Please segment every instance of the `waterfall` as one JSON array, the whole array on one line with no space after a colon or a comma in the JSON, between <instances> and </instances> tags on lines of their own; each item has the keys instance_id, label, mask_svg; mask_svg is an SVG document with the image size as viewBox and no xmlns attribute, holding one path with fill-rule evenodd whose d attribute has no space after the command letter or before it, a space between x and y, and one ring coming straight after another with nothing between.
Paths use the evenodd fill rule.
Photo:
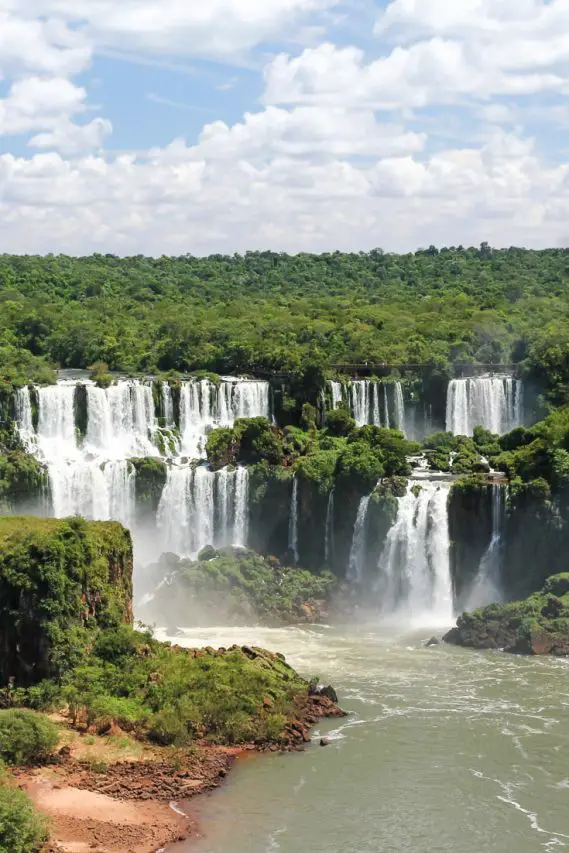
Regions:
<instances>
[{"instance_id":1,"label":"waterfall","mask_svg":"<svg viewBox=\"0 0 569 853\"><path fill-rule=\"evenodd\" d=\"M420 489L410 481L405 497L399 498L397 518L389 533L379 561L378 591L383 614L391 614L423 624L431 623L439 625L451 624L453 616L452 586L450 572L448 514L448 500L450 485L431 481L422 481Z\"/></svg>"},{"instance_id":2,"label":"waterfall","mask_svg":"<svg viewBox=\"0 0 569 853\"><path fill-rule=\"evenodd\" d=\"M162 547L185 554L196 554L205 544L247 546L249 519L249 471L242 467L213 472L206 467L182 464L188 457L197 458L202 455L208 430L220 424L231 425L238 416L270 416L270 395L268 383L227 377L217 386L208 380L189 381L182 384L180 396L181 441L169 441L165 448L159 439L174 422L174 408L171 388L164 382L161 389L160 408L166 427L160 430L155 411L152 383L135 380L120 380L106 389L97 387L91 380L62 380L55 385L36 389L38 404L38 428L34 431L31 390L27 387L16 392L15 413L18 432L27 449L46 465L50 483L51 511L56 517L80 515L93 520L116 519L131 527L136 527L136 471L129 459L166 456L170 465L157 519ZM79 423L86 432L82 436L78 429ZM152 540L146 550L157 544Z\"/></svg>"},{"instance_id":3,"label":"waterfall","mask_svg":"<svg viewBox=\"0 0 569 853\"><path fill-rule=\"evenodd\" d=\"M327 508L325 534L325 561L328 566L334 559L334 499L335 489L332 488L329 495Z\"/></svg>"},{"instance_id":4,"label":"waterfall","mask_svg":"<svg viewBox=\"0 0 569 853\"><path fill-rule=\"evenodd\" d=\"M289 551L293 554L295 566L299 564L298 533L298 511L299 507L298 490L298 479L295 474L293 478L289 520L289 542L288 540Z\"/></svg>"},{"instance_id":5,"label":"waterfall","mask_svg":"<svg viewBox=\"0 0 569 853\"><path fill-rule=\"evenodd\" d=\"M342 386L340 382L336 381L330 381L329 384L331 392L332 404L332 409L335 409L342 404L343 400L342 391Z\"/></svg>"},{"instance_id":6,"label":"waterfall","mask_svg":"<svg viewBox=\"0 0 569 853\"><path fill-rule=\"evenodd\" d=\"M191 458L205 458L205 437L207 428L213 426L212 397L212 391L213 387L208 380L186 382L182 386L180 396L180 428L182 448L182 454Z\"/></svg>"},{"instance_id":7,"label":"waterfall","mask_svg":"<svg viewBox=\"0 0 569 853\"><path fill-rule=\"evenodd\" d=\"M493 603L500 602L503 597L501 581L502 558L503 552L503 529L505 510L506 487L499 483L492 483L492 531L490 543L481 561L475 581L467 599L465 609L472 610Z\"/></svg>"},{"instance_id":8,"label":"waterfall","mask_svg":"<svg viewBox=\"0 0 569 853\"><path fill-rule=\"evenodd\" d=\"M242 467L232 470L227 468L214 472L204 465L173 465L169 467L167 479L158 510L157 519L163 550L194 558L207 544L215 547L238 546L246 547L248 535L248 470Z\"/></svg>"},{"instance_id":9,"label":"waterfall","mask_svg":"<svg viewBox=\"0 0 569 853\"><path fill-rule=\"evenodd\" d=\"M397 429L404 433L405 433L405 409L403 392L401 383L397 381L394 386L395 406L395 425Z\"/></svg>"},{"instance_id":10,"label":"waterfall","mask_svg":"<svg viewBox=\"0 0 569 853\"><path fill-rule=\"evenodd\" d=\"M193 458L205 458L205 448L208 431L219 426L232 426L237 418L264 417L271 420L270 388L267 382L229 378L224 378L217 387L207 379L187 382L182 385L180 401L180 430L182 438L181 454Z\"/></svg>"},{"instance_id":11,"label":"waterfall","mask_svg":"<svg viewBox=\"0 0 569 853\"><path fill-rule=\"evenodd\" d=\"M235 516L233 534L233 544L247 547L249 522L249 472L247 468L241 466L236 469L234 474L235 480Z\"/></svg>"},{"instance_id":12,"label":"waterfall","mask_svg":"<svg viewBox=\"0 0 569 853\"><path fill-rule=\"evenodd\" d=\"M377 426L381 426L380 406L379 399L379 386L377 382L374 382L372 386L372 424Z\"/></svg>"},{"instance_id":13,"label":"waterfall","mask_svg":"<svg viewBox=\"0 0 569 853\"><path fill-rule=\"evenodd\" d=\"M371 495L362 497L360 501L354 528L348 566L347 579L352 581L359 582L363 579L365 564L367 532L367 516Z\"/></svg>"},{"instance_id":14,"label":"waterfall","mask_svg":"<svg viewBox=\"0 0 569 853\"><path fill-rule=\"evenodd\" d=\"M472 378L452 380L449 385L447 397L446 430L456 435L472 436L475 426L482 426L495 434L501 435L510 431L523 423L523 384L509 376L489 375Z\"/></svg>"},{"instance_id":15,"label":"waterfall","mask_svg":"<svg viewBox=\"0 0 569 853\"><path fill-rule=\"evenodd\" d=\"M251 418L261 416L271 420L270 403L270 389L267 382L255 381L243 381L239 380L234 384L233 395L233 408L234 418Z\"/></svg>"},{"instance_id":16,"label":"waterfall","mask_svg":"<svg viewBox=\"0 0 569 853\"><path fill-rule=\"evenodd\" d=\"M369 414L370 410L369 399L370 382L367 380L358 380L350 383L350 394L352 414L356 422L356 427L361 427L369 423Z\"/></svg>"},{"instance_id":17,"label":"waterfall","mask_svg":"<svg viewBox=\"0 0 569 853\"><path fill-rule=\"evenodd\" d=\"M383 386L384 404L384 408L385 416L384 423L386 428L390 429L390 420L389 407L387 389L386 385Z\"/></svg>"},{"instance_id":18,"label":"waterfall","mask_svg":"<svg viewBox=\"0 0 569 853\"><path fill-rule=\"evenodd\" d=\"M35 441L30 390L28 386L17 390L15 401L15 412L17 429L21 439L26 444L31 441Z\"/></svg>"},{"instance_id":19,"label":"waterfall","mask_svg":"<svg viewBox=\"0 0 569 853\"><path fill-rule=\"evenodd\" d=\"M163 415L165 427L172 427L175 425L174 418L174 408L171 388L167 382L163 382L161 389L162 417Z\"/></svg>"}]
</instances>

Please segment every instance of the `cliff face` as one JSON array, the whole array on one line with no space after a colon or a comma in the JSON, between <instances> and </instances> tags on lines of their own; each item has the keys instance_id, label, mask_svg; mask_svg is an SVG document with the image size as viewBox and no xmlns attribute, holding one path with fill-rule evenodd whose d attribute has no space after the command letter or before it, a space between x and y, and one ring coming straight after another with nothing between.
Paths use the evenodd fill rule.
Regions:
<instances>
[{"instance_id":1,"label":"cliff face","mask_svg":"<svg viewBox=\"0 0 569 853\"><path fill-rule=\"evenodd\" d=\"M0 685L6 685L12 678L17 685L29 686L45 678L58 678L76 659L89 640L89 634L95 627L110 627L132 621L132 546L130 534L118 523L86 522L80 519L55 520L26 517L0 518Z\"/></svg>"}]
</instances>

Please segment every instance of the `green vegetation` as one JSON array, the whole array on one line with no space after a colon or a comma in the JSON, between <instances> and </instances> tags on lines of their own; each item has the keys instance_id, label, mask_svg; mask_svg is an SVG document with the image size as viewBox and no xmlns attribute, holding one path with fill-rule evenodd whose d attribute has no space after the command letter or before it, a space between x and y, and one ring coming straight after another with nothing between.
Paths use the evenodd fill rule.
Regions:
<instances>
[{"instance_id":1,"label":"green vegetation","mask_svg":"<svg viewBox=\"0 0 569 853\"><path fill-rule=\"evenodd\" d=\"M505 604L493 604L470 613L465 613L458 619L457 626L444 638L450 643L478 648L500 648L519 653L567 655L569 651L569 573L549 577L541 591L524 600Z\"/></svg>"},{"instance_id":2,"label":"green vegetation","mask_svg":"<svg viewBox=\"0 0 569 853\"><path fill-rule=\"evenodd\" d=\"M0 780L0 853L39 853L48 837L46 821L37 814L30 799L24 792L5 783Z\"/></svg>"},{"instance_id":3,"label":"green vegetation","mask_svg":"<svg viewBox=\"0 0 569 853\"><path fill-rule=\"evenodd\" d=\"M0 710L0 760L10 765L19 766L43 763L52 755L58 743L59 736L57 727L47 718L30 710L14 709L10 710Z\"/></svg>"},{"instance_id":4,"label":"green vegetation","mask_svg":"<svg viewBox=\"0 0 569 853\"><path fill-rule=\"evenodd\" d=\"M19 685L32 685L44 678L58 678L81 657L94 627L114 626L131 619L132 573L132 548L130 535L117 523L88 523L78 518L61 521L50 519L11 517L0 520L0 687L13 678Z\"/></svg>"},{"instance_id":5,"label":"green vegetation","mask_svg":"<svg viewBox=\"0 0 569 853\"><path fill-rule=\"evenodd\" d=\"M158 458L144 457L129 460L136 474L135 481L136 502L140 511L156 514L167 478L167 467L164 461Z\"/></svg>"},{"instance_id":6,"label":"green vegetation","mask_svg":"<svg viewBox=\"0 0 569 853\"><path fill-rule=\"evenodd\" d=\"M337 579L328 571L317 574L301 569L282 566L276 558L266 557L244 549L230 548L218 550L209 547L199 554L199 560L180 560L173 555L164 555L158 564L149 570L157 586L160 579L169 577L168 584L158 589L154 598L143 612L143 617L173 627L184 624L216 624L221 617L225 622L239 624L255 622L279 624L314 619L328 604L337 586Z\"/></svg>"},{"instance_id":7,"label":"green vegetation","mask_svg":"<svg viewBox=\"0 0 569 853\"><path fill-rule=\"evenodd\" d=\"M186 650L156 641L149 631L134 631L131 625L132 546L128 533L117 523L87 523L81 519L55 520L27 518L0 518L0 649L0 757L13 764L45 760L57 744L57 732L49 721L18 707L26 706L41 710L66 706L73 725L105 733L114 725L156 743L182 745L199 736L223 743L280 741L287 721L295 717L295 704L300 694L306 696L307 684L279 657L258 649ZM251 554L235 560L230 554L215 554L210 563L211 548L197 564L181 565L180 595L208 587L230 594L244 593L262 609L294 607L298 598L325 595L334 582L330 576L315 577L306 572L290 572ZM282 602L278 594L279 584L283 591Z\"/></svg>"},{"instance_id":8,"label":"green vegetation","mask_svg":"<svg viewBox=\"0 0 569 853\"><path fill-rule=\"evenodd\" d=\"M123 627L101 632L92 651L81 665L69 671L63 681L60 695L69 707L76 725L95 728L100 733L108 731L114 722L124 730L163 745L174 744L181 747L197 737L224 743L279 740L287 720L294 715L294 699L306 690L306 684L278 657L259 649L254 650L234 648L217 652L212 649L200 651L182 649L157 642L148 632L142 633Z\"/></svg>"},{"instance_id":9,"label":"green vegetation","mask_svg":"<svg viewBox=\"0 0 569 853\"><path fill-rule=\"evenodd\" d=\"M517 362L546 389L554 403L568 399L569 283L567 250L528 251L520 249L494 250L484 243L480 248L435 248L399 256L381 252L289 256L272 252L255 252L229 257L130 258L96 255L85 258L0 256L0 382L52 381L49 364L94 369L98 382L107 375L106 369L130 372L205 371L221 374L265 369L291 372L305 379L304 398L310 400L309 387L318 369L349 363L428 364L440 372L456 361L490 364Z\"/></svg>"}]
</instances>

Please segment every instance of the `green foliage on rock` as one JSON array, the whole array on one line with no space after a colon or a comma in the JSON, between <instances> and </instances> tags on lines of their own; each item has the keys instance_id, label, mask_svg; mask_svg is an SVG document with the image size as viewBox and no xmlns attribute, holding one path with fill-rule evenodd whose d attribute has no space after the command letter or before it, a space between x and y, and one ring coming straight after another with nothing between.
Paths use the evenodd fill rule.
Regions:
<instances>
[{"instance_id":1,"label":"green foliage on rock","mask_svg":"<svg viewBox=\"0 0 569 853\"><path fill-rule=\"evenodd\" d=\"M143 512L156 514L167 478L167 466L163 459L148 457L130 459L129 463L135 471L135 493L137 508Z\"/></svg>"},{"instance_id":2,"label":"green foliage on rock","mask_svg":"<svg viewBox=\"0 0 569 853\"><path fill-rule=\"evenodd\" d=\"M48 491L48 477L46 468L34 457L22 451L8 453L0 456L0 509L12 511L19 507L29 505L47 497Z\"/></svg>"},{"instance_id":3,"label":"green foliage on rock","mask_svg":"<svg viewBox=\"0 0 569 853\"><path fill-rule=\"evenodd\" d=\"M131 618L132 577L132 546L129 533L117 523L86 522L81 519L56 520L25 517L0 518L0 687L14 677L19 685L32 685L45 678L58 678L81 657L91 630L98 626L116 625Z\"/></svg>"},{"instance_id":4,"label":"green foliage on rock","mask_svg":"<svg viewBox=\"0 0 569 853\"><path fill-rule=\"evenodd\" d=\"M76 722L104 732L114 723L129 731L162 745L182 746L193 739L205 737L219 743L279 740L286 720L294 715L294 702L299 693L306 693L306 684L281 658L259 649L189 650L158 642L148 633L137 632L125 625L104 632L83 665L67 673L61 691ZM275 713L282 715L282 724L276 732L271 719Z\"/></svg>"},{"instance_id":5,"label":"green foliage on rock","mask_svg":"<svg viewBox=\"0 0 569 853\"><path fill-rule=\"evenodd\" d=\"M457 627L450 631L444 639L454 644L484 649L498 649L525 654L544 654L567 655L569 651L569 576L567 573L550 577L540 593L535 593L524 600L505 604L493 604L470 613L463 614L457 621Z\"/></svg>"}]
</instances>

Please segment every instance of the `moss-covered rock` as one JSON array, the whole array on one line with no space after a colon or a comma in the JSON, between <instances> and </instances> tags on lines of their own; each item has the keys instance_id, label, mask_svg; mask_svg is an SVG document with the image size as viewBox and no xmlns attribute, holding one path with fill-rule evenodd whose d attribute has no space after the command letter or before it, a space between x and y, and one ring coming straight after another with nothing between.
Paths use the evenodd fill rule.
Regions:
<instances>
[{"instance_id":1,"label":"moss-covered rock","mask_svg":"<svg viewBox=\"0 0 569 853\"><path fill-rule=\"evenodd\" d=\"M137 509L141 514L156 514L167 478L167 466L163 459L149 457L129 459L135 471L135 494Z\"/></svg>"},{"instance_id":2,"label":"moss-covered rock","mask_svg":"<svg viewBox=\"0 0 569 853\"><path fill-rule=\"evenodd\" d=\"M77 661L89 639L89 632L98 626L108 626L130 621L132 617L132 546L130 534L118 523L85 522L81 519L56 520L25 517L0 518L0 686L12 679L19 685L34 684L44 678L59 677Z\"/></svg>"},{"instance_id":3,"label":"moss-covered rock","mask_svg":"<svg viewBox=\"0 0 569 853\"><path fill-rule=\"evenodd\" d=\"M74 413L76 429L81 437L86 435L88 427L88 396L87 387L83 384L78 384L75 389L74 400Z\"/></svg>"},{"instance_id":4,"label":"moss-covered rock","mask_svg":"<svg viewBox=\"0 0 569 853\"><path fill-rule=\"evenodd\" d=\"M451 572L456 600L460 601L472 587L478 572L482 558L488 547L492 534L492 486L486 477L472 476L461 478L453 483L449 499L449 533L451 544Z\"/></svg>"},{"instance_id":5,"label":"moss-covered rock","mask_svg":"<svg viewBox=\"0 0 569 853\"><path fill-rule=\"evenodd\" d=\"M448 643L480 649L498 649L521 654L541 654L569 655L569 573L550 577L540 593L535 593L525 600L504 604L494 604L459 617L456 628L452 629L444 638Z\"/></svg>"},{"instance_id":6,"label":"moss-covered rock","mask_svg":"<svg viewBox=\"0 0 569 853\"><path fill-rule=\"evenodd\" d=\"M0 511L7 512L15 512L27 509L36 511L48 503L49 495L49 481L46 467L34 457L23 451L15 451L0 456Z\"/></svg>"},{"instance_id":7,"label":"moss-covered rock","mask_svg":"<svg viewBox=\"0 0 569 853\"><path fill-rule=\"evenodd\" d=\"M261 553L272 554L284 561L287 555L290 506L291 502L292 484L294 474L292 469L269 465L265 462L249 467L249 490L250 522L249 543L252 549Z\"/></svg>"}]
</instances>

